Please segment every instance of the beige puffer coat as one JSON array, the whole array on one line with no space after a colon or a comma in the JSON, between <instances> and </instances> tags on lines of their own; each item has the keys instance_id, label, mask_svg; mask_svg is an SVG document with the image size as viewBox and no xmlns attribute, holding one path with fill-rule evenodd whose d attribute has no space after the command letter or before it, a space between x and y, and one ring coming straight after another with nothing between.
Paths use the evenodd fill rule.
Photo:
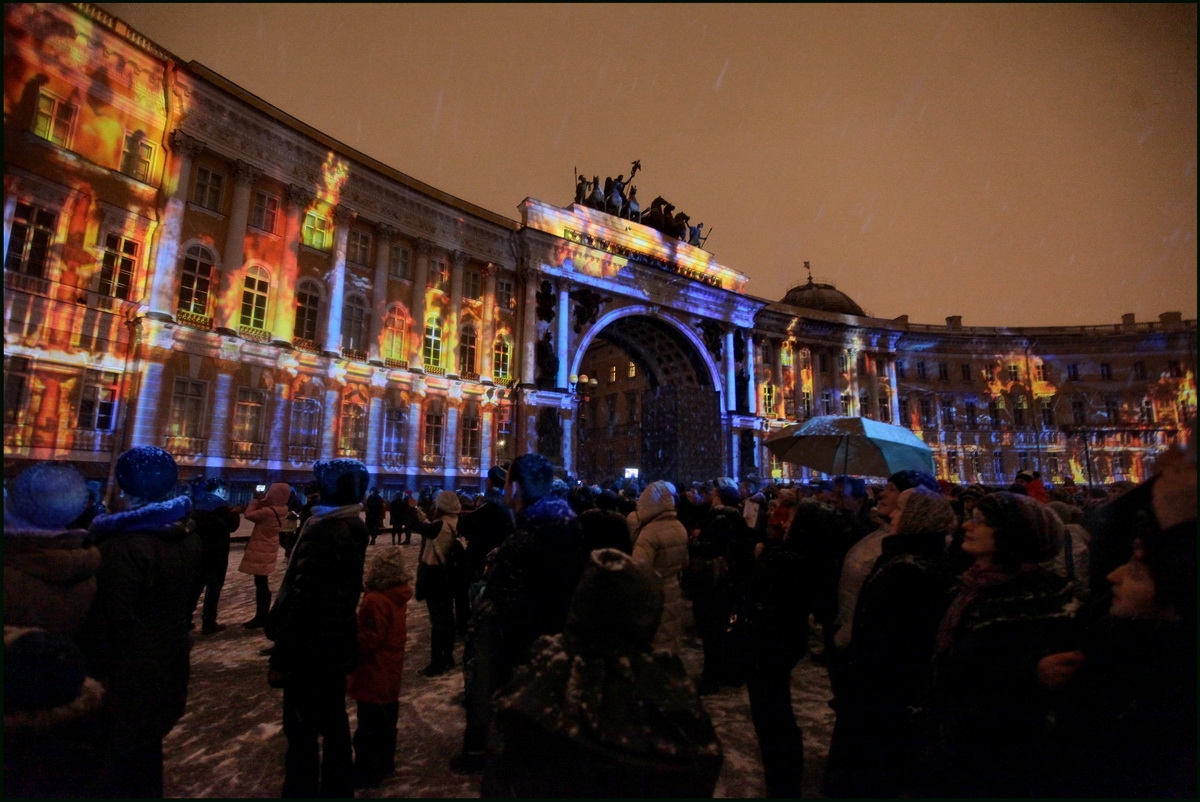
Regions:
<instances>
[{"instance_id":1,"label":"beige puffer coat","mask_svg":"<svg viewBox=\"0 0 1200 802\"><path fill-rule=\"evenodd\" d=\"M634 561L655 571L663 581L664 605L662 620L654 640L654 648L678 652L681 640L685 604L679 582L679 573L688 563L688 537L686 529L678 520L673 496L668 486L661 481L650 484L639 497L636 513L640 525L633 548L632 556Z\"/></svg>"},{"instance_id":2,"label":"beige puffer coat","mask_svg":"<svg viewBox=\"0 0 1200 802\"><path fill-rule=\"evenodd\" d=\"M286 483L274 483L268 488L264 499L253 499L247 506L244 517L255 524L238 568L240 572L255 575L269 576L275 569L280 545L279 534L281 524L287 517L289 512L287 504L292 488Z\"/></svg>"}]
</instances>

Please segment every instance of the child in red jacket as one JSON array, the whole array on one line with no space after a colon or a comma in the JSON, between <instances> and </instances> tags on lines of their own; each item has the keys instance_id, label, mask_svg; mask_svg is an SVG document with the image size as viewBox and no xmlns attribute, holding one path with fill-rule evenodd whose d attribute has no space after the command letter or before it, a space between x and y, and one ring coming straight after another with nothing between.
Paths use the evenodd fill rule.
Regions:
<instances>
[{"instance_id":1,"label":"child in red jacket","mask_svg":"<svg viewBox=\"0 0 1200 802\"><path fill-rule=\"evenodd\" d=\"M398 701L404 663L407 628L407 604L413 595L412 576L406 565L400 547L388 546L375 552L368 560L365 571L364 594L358 613L358 639L359 665L347 680L348 695L357 702L358 726L353 738L356 787L376 787L393 772L397 735Z\"/></svg>"}]
</instances>

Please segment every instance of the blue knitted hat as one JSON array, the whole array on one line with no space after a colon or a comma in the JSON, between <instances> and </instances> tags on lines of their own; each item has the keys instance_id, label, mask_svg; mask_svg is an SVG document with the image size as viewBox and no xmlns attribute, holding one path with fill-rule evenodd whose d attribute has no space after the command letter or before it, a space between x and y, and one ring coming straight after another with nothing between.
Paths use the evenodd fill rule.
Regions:
<instances>
[{"instance_id":1,"label":"blue knitted hat","mask_svg":"<svg viewBox=\"0 0 1200 802\"><path fill-rule=\"evenodd\" d=\"M178 479L178 467L173 457L167 452L160 448L152 446L137 446L121 454L118 458L116 466L116 477L119 485L126 494L142 501L153 502L163 500L174 488Z\"/></svg>"},{"instance_id":2,"label":"blue knitted hat","mask_svg":"<svg viewBox=\"0 0 1200 802\"><path fill-rule=\"evenodd\" d=\"M6 499L8 513L33 529L55 534L80 516L89 504L88 488L84 476L73 466L67 463L41 462L27 468L17 476Z\"/></svg>"},{"instance_id":3,"label":"blue knitted hat","mask_svg":"<svg viewBox=\"0 0 1200 802\"><path fill-rule=\"evenodd\" d=\"M321 503L328 506L340 506L362 502L369 483L369 474L364 463L356 459L339 458L330 460L319 460L314 462L313 469L319 488Z\"/></svg>"}]
</instances>

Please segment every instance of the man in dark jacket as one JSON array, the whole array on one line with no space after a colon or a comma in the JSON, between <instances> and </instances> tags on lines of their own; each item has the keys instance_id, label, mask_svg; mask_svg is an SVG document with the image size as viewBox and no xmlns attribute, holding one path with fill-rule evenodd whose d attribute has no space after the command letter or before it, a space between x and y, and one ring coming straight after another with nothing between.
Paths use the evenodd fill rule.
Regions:
<instances>
[{"instance_id":1,"label":"man in dark jacket","mask_svg":"<svg viewBox=\"0 0 1200 802\"><path fill-rule=\"evenodd\" d=\"M205 596L202 614L202 635L208 635L224 630L225 626L217 622L218 604L227 573L231 536L240 526L240 515L232 510L223 494L224 486L220 480L213 479L206 482L203 491L194 495L191 520L193 527L200 539L202 550L201 566L192 590L192 617L201 593Z\"/></svg>"},{"instance_id":2,"label":"man in dark jacket","mask_svg":"<svg viewBox=\"0 0 1200 802\"><path fill-rule=\"evenodd\" d=\"M101 566L97 573L97 594L79 641L91 675L104 684L108 699L106 745L99 796L161 798L163 794L162 741L185 711L190 668L190 638L188 632L192 585L200 570L201 550L200 538L185 525L192 506L188 496L165 499L174 489L179 472L170 454L153 446L137 446L117 459L116 478L128 502L126 511L96 516L89 529L101 552Z\"/></svg>"},{"instance_id":3,"label":"man in dark jacket","mask_svg":"<svg viewBox=\"0 0 1200 802\"><path fill-rule=\"evenodd\" d=\"M266 627L266 636L275 642L270 662L269 682L283 688L283 729L288 741L282 797L353 796L351 733L345 705L346 676L355 668L357 649L357 613L368 535L360 514L368 480L366 466L354 459L336 459L313 463L322 504L314 507L300 534Z\"/></svg>"},{"instance_id":4,"label":"man in dark jacket","mask_svg":"<svg viewBox=\"0 0 1200 802\"><path fill-rule=\"evenodd\" d=\"M378 488L372 488L365 501L365 522L370 544L374 545L383 525L387 508Z\"/></svg>"}]
</instances>

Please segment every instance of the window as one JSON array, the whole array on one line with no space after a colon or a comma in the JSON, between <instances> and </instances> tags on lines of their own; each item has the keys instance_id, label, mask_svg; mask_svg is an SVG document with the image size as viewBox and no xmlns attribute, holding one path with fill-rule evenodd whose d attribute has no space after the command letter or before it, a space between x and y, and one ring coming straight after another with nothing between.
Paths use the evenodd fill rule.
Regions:
<instances>
[{"instance_id":1,"label":"window","mask_svg":"<svg viewBox=\"0 0 1200 802\"><path fill-rule=\"evenodd\" d=\"M244 279L240 318L240 325L261 330L265 329L267 308L270 284L265 270L259 266L253 265L248 268Z\"/></svg>"},{"instance_id":2,"label":"window","mask_svg":"<svg viewBox=\"0 0 1200 802\"><path fill-rule=\"evenodd\" d=\"M608 383L616 383L617 379L617 365L610 365L608 372Z\"/></svg>"},{"instance_id":3,"label":"window","mask_svg":"<svg viewBox=\"0 0 1200 802\"><path fill-rule=\"evenodd\" d=\"M961 377L961 381L964 383L971 383L972 379L972 369L970 363L961 363L960 367Z\"/></svg>"},{"instance_id":4,"label":"window","mask_svg":"<svg viewBox=\"0 0 1200 802\"><path fill-rule=\"evenodd\" d=\"M964 410L966 421L966 425L971 428L976 427L978 422L978 409L975 400L966 400L964 406Z\"/></svg>"},{"instance_id":5,"label":"window","mask_svg":"<svg viewBox=\"0 0 1200 802\"><path fill-rule=\"evenodd\" d=\"M1101 380L1108 381L1112 379L1111 363L1100 363L1099 368Z\"/></svg>"},{"instance_id":6,"label":"window","mask_svg":"<svg viewBox=\"0 0 1200 802\"><path fill-rule=\"evenodd\" d=\"M276 196L263 191L256 191L254 206L252 212L251 225L255 228L271 233L275 233L279 212L280 199Z\"/></svg>"},{"instance_id":7,"label":"window","mask_svg":"<svg viewBox=\"0 0 1200 802\"><path fill-rule=\"evenodd\" d=\"M878 357L875 361L876 374L881 378L887 376L887 360Z\"/></svg>"},{"instance_id":8,"label":"window","mask_svg":"<svg viewBox=\"0 0 1200 802\"><path fill-rule=\"evenodd\" d=\"M196 182L193 188L192 200L196 205L215 212L220 212L222 195L224 183L224 175L215 171L201 164L197 169L197 175Z\"/></svg>"},{"instance_id":9,"label":"window","mask_svg":"<svg viewBox=\"0 0 1200 802\"><path fill-rule=\"evenodd\" d=\"M464 297L471 300L478 300L482 299L483 289L482 275L478 269L467 269L464 274Z\"/></svg>"},{"instance_id":10,"label":"window","mask_svg":"<svg viewBox=\"0 0 1200 802\"><path fill-rule=\"evenodd\" d=\"M801 410L805 418L811 417L813 413L813 401L811 392L807 391L801 391Z\"/></svg>"},{"instance_id":11,"label":"window","mask_svg":"<svg viewBox=\"0 0 1200 802\"><path fill-rule=\"evenodd\" d=\"M39 95L37 112L34 124L34 134L64 148L69 147L74 122L77 110L73 104L55 97L44 91Z\"/></svg>"},{"instance_id":12,"label":"window","mask_svg":"<svg viewBox=\"0 0 1200 802\"><path fill-rule=\"evenodd\" d=\"M633 426L637 426L639 422L638 409L638 393L635 391L627 391L625 394L625 401L627 416L627 423Z\"/></svg>"},{"instance_id":13,"label":"window","mask_svg":"<svg viewBox=\"0 0 1200 802\"><path fill-rule=\"evenodd\" d=\"M628 378L636 378L637 374L637 368L636 363L631 359L628 364L628 370L627 374Z\"/></svg>"},{"instance_id":14,"label":"window","mask_svg":"<svg viewBox=\"0 0 1200 802\"><path fill-rule=\"evenodd\" d=\"M99 431L111 431L114 425L116 409L118 374L104 371L88 370L84 373L81 397L76 422L76 428Z\"/></svg>"},{"instance_id":15,"label":"window","mask_svg":"<svg viewBox=\"0 0 1200 802\"><path fill-rule=\"evenodd\" d=\"M1003 452L998 450L993 452L992 457L992 470L994 478L998 479L1003 479L1005 476L1003 461Z\"/></svg>"},{"instance_id":16,"label":"window","mask_svg":"<svg viewBox=\"0 0 1200 802\"><path fill-rule=\"evenodd\" d=\"M833 415L833 409L832 396L830 391L823 391L821 394L821 415Z\"/></svg>"},{"instance_id":17,"label":"window","mask_svg":"<svg viewBox=\"0 0 1200 802\"><path fill-rule=\"evenodd\" d=\"M897 379L906 379L905 363L899 360L895 362L895 370Z\"/></svg>"},{"instance_id":18,"label":"window","mask_svg":"<svg viewBox=\"0 0 1200 802\"><path fill-rule=\"evenodd\" d=\"M263 430L265 395L262 391L249 388L238 388L232 431L232 438L235 442L248 443L263 443Z\"/></svg>"},{"instance_id":19,"label":"window","mask_svg":"<svg viewBox=\"0 0 1200 802\"><path fill-rule=\"evenodd\" d=\"M1014 363L1007 364L1007 371L1008 381L1013 382L1020 382L1020 373L1019 366Z\"/></svg>"},{"instance_id":20,"label":"window","mask_svg":"<svg viewBox=\"0 0 1200 802\"><path fill-rule=\"evenodd\" d=\"M298 339L314 343L317 338L320 301L320 291L318 285L309 279L300 284L296 297L297 308L293 336Z\"/></svg>"},{"instance_id":21,"label":"window","mask_svg":"<svg viewBox=\"0 0 1200 802\"><path fill-rule=\"evenodd\" d=\"M7 425L19 423L22 417L22 411L28 402L27 391L30 379L30 363L28 359L23 357L9 357L4 359L4 423Z\"/></svg>"},{"instance_id":22,"label":"window","mask_svg":"<svg viewBox=\"0 0 1200 802\"><path fill-rule=\"evenodd\" d=\"M1104 400L1106 421L1110 425L1117 425L1120 421L1120 403L1118 397L1106 397Z\"/></svg>"},{"instance_id":23,"label":"window","mask_svg":"<svg viewBox=\"0 0 1200 802\"><path fill-rule=\"evenodd\" d=\"M383 440L383 451L385 455L400 455L407 453L407 417L405 409L400 406L389 406L384 411Z\"/></svg>"},{"instance_id":24,"label":"window","mask_svg":"<svg viewBox=\"0 0 1200 802\"><path fill-rule=\"evenodd\" d=\"M1026 416L1027 404L1026 399L1022 396L1014 400L1012 413L1014 426L1026 426Z\"/></svg>"},{"instance_id":25,"label":"window","mask_svg":"<svg viewBox=\"0 0 1200 802\"><path fill-rule=\"evenodd\" d=\"M450 274L448 263L444 259L436 258L430 259L427 280L427 286L445 292L449 290Z\"/></svg>"},{"instance_id":26,"label":"window","mask_svg":"<svg viewBox=\"0 0 1200 802\"><path fill-rule=\"evenodd\" d=\"M945 429L954 429L956 424L956 414L954 397L948 396L941 399L941 404L942 424Z\"/></svg>"},{"instance_id":27,"label":"window","mask_svg":"<svg viewBox=\"0 0 1200 802\"><path fill-rule=\"evenodd\" d=\"M775 404L776 392L775 386L772 383L768 382L762 385L762 399L764 414L769 415L773 414Z\"/></svg>"},{"instance_id":28,"label":"window","mask_svg":"<svg viewBox=\"0 0 1200 802\"><path fill-rule=\"evenodd\" d=\"M1039 401L1042 424L1046 427L1053 427L1055 424L1055 418L1053 404L1051 398L1043 398Z\"/></svg>"},{"instance_id":29,"label":"window","mask_svg":"<svg viewBox=\"0 0 1200 802\"><path fill-rule=\"evenodd\" d=\"M944 362L939 362L938 365L939 381L949 381L949 364Z\"/></svg>"},{"instance_id":30,"label":"window","mask_svg":"<svg viewBox=\"0 0 1200 802\"><path fill-rule=\"evenodd\" d=\"M321 408L320 403L316 398L297 396L292 403L289 439L289 445L299 447L317 449L320 445L322 429L321 422Z\"/></svg>"},{"instance_id":31,"label":"window","mask_svg":"<svg viewBox=\"0 0 1200 802\"><path fill-rule=\"evenodd\" d=\"M15 207L8 248L5 260L5 270L13 271L40 278L46 276L51 247L57 226L57 214L47 209L41 208L30 203L18 202Z\"/></svg>"},{"instance_id":32,"label":"window","mask_svg":"<svg viewBox=\"0 0 1200 802\"><path fill-rule=\"evenodd\" d=\"M479 459L481 455L481 423L477 401L471 400L465 403L460 421L461 437L460 436L461 448L460 453L462 457L470 459Z\"/></svg>"},{"instance_id":33,"label":"window","mask_svg":"<svg viewBox=\"0 0 1200 802\"><path fill-rule=\"evenodd\" d=\"M1018 461L1018 470L1022 471L1031 469L1029 456L1028 452L1021 451L1017 453Z\"/></svg>"},{"instance_id":34,"label":"window","mask_svg":"<svg viewBox=\"0 0 1200 802\"><path fill-rule=\"evenodd\" d=\"M477 337L475 328L471 325L466 325L461 329L458 354L459 360L458 368L461 374L476 374L477 345Z\"/></svg>"},{"instance_id":35,"label":"window","mask_svg":"<svg viewBox=\"0 0 1200 802\"><path fill-rule=\"evenodd\" d=\"M1087 421L1087 415L1085 401L1080 397L1076 397L1071 399L1072 420L1073 424L1079 426L1086 425Z\"/></svg>"},{"instance_id":36,"label":"window","mask_svg":"<svg viewBox=\"0 0 1200 802\"><path fill-rule=\"evenodd\" d=\"M105 236L101 270L96 291L100 294L124 300L130 300L131 285L139 249L139 243L134 240L110 233Z\"/></svg>"},{"instance_id":37,"label":"window","mask_svg":"<svg viewBox=\"0 0 1200 802\"><path fill-rule=\"evenodd\" d=\"M794 365L794 353L793 346L789 343L784 343L781 348L781 365L785 367L790 367Z\"/></svg>"},{"instance_id":38,"label":"window","mask_svg":"<svg viewBox=\"0 0 1200 802\"><path fill-rule=\"evenodd\" d=\"M511 377L511 343L507 336L496 337L493 348L493 367L494 379L507 382Z\"/></svg>"},{"instance_id":39,"label":"window","mask_svg":"<svg viewBox=\"0 0 1200 802\"><path fill-rule=\"evenodd\" d=\"M359 295L351 295L347 297L341 324L341 346L344 351L365 352L367 347L367 310L365 301Z\"/></svg>"},{"instance_id":40,"label":"window","mask_svg":"<svg viewBox=\"0 0 1200 802\"><path fill-rule=\"evenodd\" d=\"M329 221L325 216L315 211L308 211L305 217L302 233L302 244L317 250L328 250L330 243Z\"/></svg>"},{"instance_id":41,"label":"window","mask_svg":"<svg viewBox=\"0 0 1200 802\"><path fill-rule=\"evenodd\" d=\"M927 373L926 364L923 360L916 363L916 371L918 380L923 381L927 379Z\"/></svg>"},{"instance_id":42,"label":"window","mask_svg":"<svg viewBox=\"0 0 1200 802\"><path fill-rule=\"evenodd\" d=\"M1045 382L1046 378L1045 364L1039 362L1034 365L1034 375L1036 381Z\"/></svg>"},{"instance_id":43,"label":"window","mask_svg":"<svg viewBox=\"0 0 1200 802\"><path fill-rule=\"evenodd\" d=\"M838 372L843 373L849 373L849 356L843 352L838 354L837 362L838 368Z\"/></svg>"},{"instance_id":44,"label":"window","mask_svg":"<svg viewBox=\"0 0 1200 802\"><path fill-rule=\"evenodd\" d=\"M840 399L841 405L841 416L849 416L853 414L852 405L852 398L847 394L843 394Z\"/></svg>"},{"instance_id":45,"label":"window","mask_svg":"<svg viewBox=\"0 0 1200 802\"><path fill-rule=\"evenodd\" d=\"M407 246L399 244L391 245L389 263L389 276L404 280L412 280L411 267L411 251Z\"/></svg>"},{"instance_id":46,"label":"window","mask_svg":"<svg viewBox=\"0 0 1200 802\"><path fill-rule=\"evenodd\" d=\"M508 279L497 279L497 285L496 298L497 306L501 309L510 309L514 308L513 281Z\"/></svg>"},{"instance_id":47,"label":"window","mask_svg":"<svg viewBox=\"0 0 1200 802\"><path fill-rule=\"evenodd\" d=\"M126 133L121 160L121 172L130 177L143 183L147 182L152 164L154 149L152 145L147 142L143 131Z\"/></svg>"},{"instance_id":48,"label":"window","mask_svg":"<svg viewBox=\"0 0 1200 802\"><path fill-rule=\"evenodd\" d=\"M864 417L872 417L870 399L870 394L864 391L859 398L859 414Z\"/></svg>"},{"instance_id":49,"label":"window","mask_svg":"<svg viewBox=\"0 0 1200 802\"><path fill-rule=\"evenodd\" d=\"M1146 370L1145 363L1141 361L1138 361L1133 363L1132 371L1134 380L1145 380L1147 375Z\"/></svg>"},{"instance_id":50,"label":"window","mask_svg":"<svg viewBox=\"0 0 1200 802\"><path fill-rule=\"evenodd\" d=\"M999 398L993 398L989 400L989 408L988 412L990 420L990 424L991 428L996 429L1000 428L1002 424L1001 409L1001 402Z\"/></svg>"},{"instance_id":51,"label":"window","mask_svg":"<svg viewBox=\"0 0 1200 802\"><path fill-rule=\"evenodd\" d=\"M1079 378L1078 363L1068 363L1066 366L1066 373L1068 381L1077 381Z\"/></svg>"},{"instance_id":52,"label":"window","mask_svg":"<svg viewBox=\"0 0 1200 802\"><path fill-rule=\"evenodd\" d=\"M382 357L386 360L393 360L402 361L407 359L408 355L405 349L405 344L407 329L407 320L399 311L394 309L388 315L385 321Z\"/></svg>"},{"instance_id":53,"label":"window","mask_svg":"<svg viewBox=\"0 0 1200 802\"><path fill-rule=\"evenodd\" d=\"M371 238L369 233L355 229L351 229L349 233L348 242L347 257L348 261L364 266L369 264L370 254Z\"/></svg>"},{"instance_id":54,"label":"window","mask_svg":"<svg viewBox=\"0 0 1200 802\"><path fill-rule=\"evenodd\" d=\"M1148 398L1143 398L1140 403L1139 412L1139 419L1142 424L1152 424L1156 422L1154 406L1153 401Z\"/></svg>"},{"instance_id":55,"label":"window","mask_svg":"<svg viewBox=\"0 0 1200 802\"><path fill-rule=\"evenodd\" d=\"M890 424L891 420L890 397L885 389L880 389L879 396L879 421Z\"/></svg>"},{"instance_id":56,"label":"window","mask_svg":"<svg viewBox=\"0 0 1200 802\"><path fill-rule=\"evenodd\" d=\"M860 354L857 360L857 371L859 375L866 375L867 371L867 356Z\"/></svg>"},{"instance_id":57,"label":"window","mask_svg":"<svg viewBox=\"0 0 1200 802\"><path fill-rule=\"evenodd\" d=\"M168 424L169 434L174 437L194 438L203 437L205 386L203 382L182 378L175 378Z\"/></svg>"},{"instance_id":58,"label":"window","mask_svg":"<svg viewBox=\"0 0 1200 802\"><path fill-rule=\"evenodd\" d=\"M183 312L205 316L209 314L209 300L212 288L213 272L215 268L215 256L209 249L201 245L193 245L187 249L184 255L178 303L178 309Z\"/></svg>"},{"instance_id":59,"label":"window","mask_svg":"<svg viewBox=\"0 0 1200 802\"><path fill-rule=\"evenodd\" d=\"M427 318L423 343L423 363L426 368L440 368L442 357L442 325L440 319L436 317Z\"/></svg>"},{"instance_id":60,"label":"window","mask_svg":"<svg viewBox=\"0 0 1200 802\"><path fill-rule=\"evenodd\" d=\"M438 398L429 400L425 416L424 448L423 452L426 457L431 456L440 457L443 453L443 444L444 418L442 400Z\"/></svg>"},{"instance_id":61,"label":"window","mask_svg":"<svg viewBox=\"0 0 1200 802\"><path fill-rule=\"evenodd\" d=\"M920 421L922 426L931 427L935 425L935 420L933 408L933 402L931 398L925 397L919 398Z\"/></svg>"},{"instance_id":62,"label":"window","mask_svg":"<svg viewBox=\"0 0 1200 802\"><path fill-rule=\"evenodd\" d=\"M367 428L367 409L361 404L343 402L341 409L341 414L338 451L340 456L348 456L362 453L365 448Z\"/></svg>"}]
</instances>

